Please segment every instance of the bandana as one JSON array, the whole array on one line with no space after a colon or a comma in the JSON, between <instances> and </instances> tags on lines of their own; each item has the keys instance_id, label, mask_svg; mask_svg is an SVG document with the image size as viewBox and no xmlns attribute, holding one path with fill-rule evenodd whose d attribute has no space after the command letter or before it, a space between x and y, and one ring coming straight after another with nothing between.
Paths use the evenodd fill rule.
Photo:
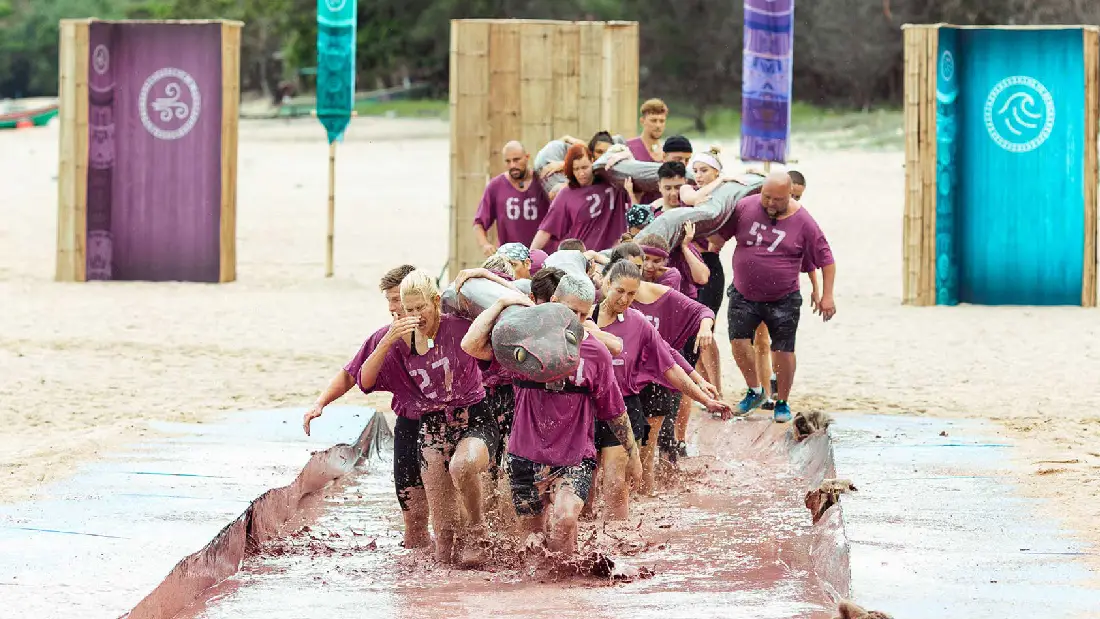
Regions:
<instances>
[{"instance_id":1,"label":"bandana","mask_svg":"<svg viewBox=\"0 0 1100 619\"><path fill-rule=\"evenodd\" d=\"M548 256L543 250L531 250L530 255L532 262L530 269L530 272L532 276L540 270Z\"/></svg>"},{"instance_id":2,"label":"bandana","mask_svg":"<svg viewBox=\"0 0 1100 619\"><path fill-rule=\"evenodd\" d=\"M722 164L712 154L705 152L700 153L695 153L692 158L691 163L700 162L704 163L717 170L722 171Z\"/></svg>"},{"instance_id":3,"label":"bandana","mask_svg":"<svg viewBox=\"0 0 1100 619\"><path fill-rule=\"evenodd\" d=\"M531 254L527 247L520 243L514 242L502 245L498 250L498 253L506 257L510 260L517 261L525 261L531 259Z\"/></svg>"},{"instance_id":4,"label":"bandana","mask_svg":"<svg viewBox=\"0 0 1100 619\"><path fill-rule=\"evenodd\" d=\"M660 257L666 259L669 257L669 253L662 249L657 247L647 246L642 246L643 253L653 256Z\"/></svg>"}]
</instances>

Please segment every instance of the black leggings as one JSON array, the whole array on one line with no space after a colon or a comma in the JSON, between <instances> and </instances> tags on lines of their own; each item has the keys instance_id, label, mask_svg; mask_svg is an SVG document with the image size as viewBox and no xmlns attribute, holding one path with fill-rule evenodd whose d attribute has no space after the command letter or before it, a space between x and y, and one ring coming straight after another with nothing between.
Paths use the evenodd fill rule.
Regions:
<instances>
[{"instance_id":1,"label":"black leggings","mask_svg":"<svg viewBox=\"0 0 1100 619\"><path fill-rule=\"evenodd\" d=\"M703 261L710 271L710 276L706 284L698 288L696 301L710 308L717 316L721 307L726 290L724 270L718 252L702 252L701 256Z\"/></svg>"},{"instance_id":2,"label":"black leggings","mask_svg":"<svg viewBox=\"0 0 1100 619\"><path fill-rule=\"evenodd\" d=\"M394 428L394 478L397 497L402 510L408 511L408 498L410 490L423 488L420 464L420 420L413 420L398 416Z\"/></svg>"}]
</instances>

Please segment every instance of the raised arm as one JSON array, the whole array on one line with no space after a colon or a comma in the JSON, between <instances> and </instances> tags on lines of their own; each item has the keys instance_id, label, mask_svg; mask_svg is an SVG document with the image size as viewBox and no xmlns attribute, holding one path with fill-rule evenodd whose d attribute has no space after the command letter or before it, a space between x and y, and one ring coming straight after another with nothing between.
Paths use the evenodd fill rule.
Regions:
<instances>
[{"instance_id":1,"label":"raised arm","mask_svg":"<svg viewBox=\"0 0 1100 619\"><path fill-rule=\"evenodd\" d=\"M413 332L419 324L419 317L409 317L396 319L389 330L364 363L359 373L359 382L363 390L367 391L374 388L384 363L387 354L394 344L404 336Z\"/></svg>"},{"instance_id":2,"label":"raised arm","mask_svg":"<svg viewBox=\"0 0 1100 619\"><path fill-rule=\"evenodd\" d=\"M721 176L713 181L702 187L697 189L686 184L680 187L680 195L681 201L690 206L696 205L702 202L719 186L728 180Z\"/></svg>"},{"instance_id":3,"label":"raised arm","mask_svg":"<svg viewBox=\"0 0 1100 619\"><path fill-rule=\"evenodd\" d=\"M488 279L493 282L522 294L513 283L485 268L476 268L460 271L454 282L456 293L460 292L461 288L469 279L478 278Z\"/></svg>"},{"instance_id":4,"label":"raised arm","mask_svg":"<svg viewBox=\"0 0 1100 619\"><path fill-rule=\"evenodd\" d=\"M698 285L704 285L709 281L710 275L710 269L702 260L700 256L695 252L692 246L694 238L695 226L694 222L685 222L685 233L681 244L681 248L685 261L689 268L691 278L694 283Z\"/></svg>"}]
</instances>

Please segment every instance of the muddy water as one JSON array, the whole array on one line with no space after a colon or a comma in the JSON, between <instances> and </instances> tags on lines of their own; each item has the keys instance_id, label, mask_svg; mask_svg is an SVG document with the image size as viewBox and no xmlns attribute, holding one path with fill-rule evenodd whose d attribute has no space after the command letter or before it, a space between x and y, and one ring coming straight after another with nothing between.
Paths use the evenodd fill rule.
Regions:
<instances>
[{"instance_id":1,"label":"muddy water","mask_svg":"<svg viewBox=\"0 0 1100 619\"><path fill-rule=\"evenodd\" d=\"M439 567L424 550L404 550L400 545L400 525L388 462L374 463L343 486L329 490L309 522L290 524L290 535L246 561L237 577L213 590L206 600L183 616L210 619L226 617L329 617L349 611L363 616L472 617L559 617L583 614L594 617L678 617L829 618L832 605L824 587L810 567L811 522L803 503L805 483L792 472L784 450L759 453L748 459L734 457L729 451L746 451L742 432L734 432L734 424L715 425L695 447L701 452L685 463L676 482L658 497L635 500L627 523L586 522L581 528L582 553L604 550L622 564L652 570L653 575L623 580L549 571L543 562L503 552L481 571Z\"/></svg>"}]
</instances>

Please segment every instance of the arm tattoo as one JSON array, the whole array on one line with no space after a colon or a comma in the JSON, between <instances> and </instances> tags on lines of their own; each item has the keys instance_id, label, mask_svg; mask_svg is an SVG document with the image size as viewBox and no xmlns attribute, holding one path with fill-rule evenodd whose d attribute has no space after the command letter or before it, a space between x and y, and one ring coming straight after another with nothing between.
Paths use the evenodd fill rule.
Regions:
<instances>
[{"instance_id":1,"label":"arm tattoo","mask_svg":"<svg viewBox=\"0 0 1100 619\"><path fill-rule=\"evenodd\" d=\"M625 412L619 416L607 422L616 437L628 453L632 452L636 447L631 423L628 414Z\"/></svg>"}]
</instances>

